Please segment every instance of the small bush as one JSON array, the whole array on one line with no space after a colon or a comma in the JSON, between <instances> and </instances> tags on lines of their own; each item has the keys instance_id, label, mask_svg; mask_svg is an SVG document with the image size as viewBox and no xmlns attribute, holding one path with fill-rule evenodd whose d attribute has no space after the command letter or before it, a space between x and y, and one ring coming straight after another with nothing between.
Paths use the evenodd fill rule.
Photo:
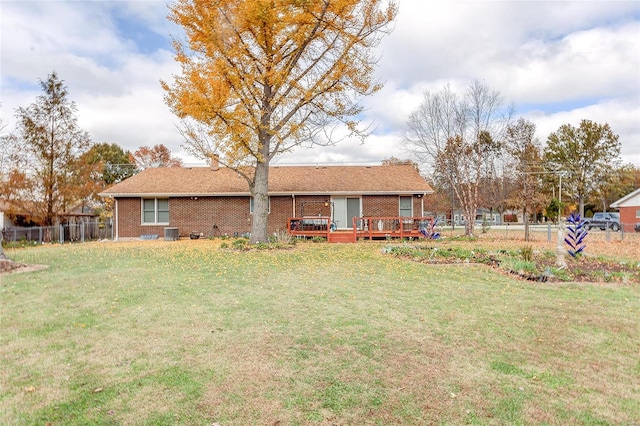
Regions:
<instances>
[{"instance_id":1,"label":"small bush","mask_svg":"<svg viewBox=\"0 0 640 426\"><path fill-rule=\"evenodd\" d=\"M537 274L538 272L535 262L523 260L513 259L507 259L504 266L508 269L515 272L533 274Z\"/></svg>"},{"instance_id":2,"label":"small bush","mask_svg":"<svg viewBox=\"0 0 640 426\"><path fill-rule=\"evenodd\" d=\"M245 248L249 241L248 239L244 238L237 238L239 239L235 239L232 243L232 246L233 248L241 250Z\"/></svg>"},{"instance_id":3,"label":"small bush","mask_svg":"<svg viewBox=\"0 0 640 426\"><path fill-rule=\"evenodd\" d=\"M15 249L20 248L24 248L36 246L38 245L38 241L27 240L26 238L22 238L22 239L15 241L2 241L2 246L5 248Z\"/></svg>"},{"instance_id":4,"label":"small bush","mask_svg":"<svg viewBox=\"0 0 640 426\"><path fill-rule=\"evenodd\" d=\"M569 273L566 268L551 268L551 272L553 276L557 279L561 281L571 281L572 277Z\"/></svg>"},{"instance_id":5,"label":"small bush","mask_svg":"<svg viewBox=\"0 0 640 426\"><path fill-rule=\"evenodd\" d=\"M522 248L521 248L519 252L520 252L520 256L524 262L532 262L533 260L533 247L531 246L526 246Z\"/></svg>"},{"instance_id":6,"label":"small bush","mask_svg":"<svg viewBox=\"0 0 640 426\"><path fill-rule=\"evenodd\" d=\"M271 243L289 244L293 244L294 238L287 232L278 230L270 239Z\"/></svg>"}]
</instances>

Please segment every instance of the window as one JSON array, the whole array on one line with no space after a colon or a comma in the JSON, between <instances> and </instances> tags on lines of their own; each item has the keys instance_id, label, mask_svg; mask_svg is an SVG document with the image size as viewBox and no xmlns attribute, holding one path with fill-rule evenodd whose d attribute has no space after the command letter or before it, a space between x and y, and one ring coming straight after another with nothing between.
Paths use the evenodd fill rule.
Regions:
<instances>
[{"instance_id":1,"label":"window","mask_svg":"<svg viewBox=\"0 0 640 426\"><path fill-rule=\"evenodd\" d=\"M412 204L412 196L400 196L399 201L399 216L404 217L412 217L413 215Z\"/></svg>"},{"instance_id":2,"label":"window","mask_svg":"<svg viewBox=\"0 0 640 426\"><path fill-rule=\"evenodd\" d=\"M169 223L169 203L168 199L143 199L143 216L142 220L144 224L156 224L160 223L167 224Z\"/></svg>"},{"instance_id":3,"label":"window","mask_svg":"<svg viewBox=\"0 0 640 426\"><path fill-rule=\"evenodd\" d=\"M254 197L250 197L250 214L253 214L254 208ZM270 213L271 207L271 199L272 198L268 197L268 213Z\"/></svg>"},{"instance_id":4,"label":"window","mask_svg":"<svg viewBox=\"0 0 640 426\"><path fill-rule=\"evenodd\" d=\"M640 219L640 209L636 210L636 218L639 219Z\"/></svg>"}]
</instances>

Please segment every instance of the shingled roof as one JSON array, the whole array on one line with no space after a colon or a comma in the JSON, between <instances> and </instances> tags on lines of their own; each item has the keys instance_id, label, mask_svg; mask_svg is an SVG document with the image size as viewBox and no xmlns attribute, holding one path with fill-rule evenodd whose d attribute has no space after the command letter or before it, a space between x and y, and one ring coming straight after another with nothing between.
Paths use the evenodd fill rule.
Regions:
<instances>
[{"instance_id":1,"label":"shingled roof","mask_svg":"<svg viewBox=\"0 0 640 426\"><path fill-rule=\"evenodd\" d=\"M428 194L434 191L412 165L385 165L383 166L276 166L270 168L269 181L269 195L310 194ZM216 170L206 167L183 168L179 167L149 168L103 191L100 195L117 197L158 196L215 196L250 195L247 181L232 169L222 167Z\"/></svg>"}]
</instances>

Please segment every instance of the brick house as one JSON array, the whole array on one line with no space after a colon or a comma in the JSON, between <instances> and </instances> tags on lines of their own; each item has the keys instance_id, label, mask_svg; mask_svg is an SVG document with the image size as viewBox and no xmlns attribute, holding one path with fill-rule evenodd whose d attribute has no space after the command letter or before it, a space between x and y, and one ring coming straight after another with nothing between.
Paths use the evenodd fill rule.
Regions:
<instances>
[{"instance_id":1,"label":"brick house","mask_svg":"<svg viewBox=\"0 0 640 426\"><path fill-rule=\"evenodd\" d=\"M619 210L620 214L620 220L623 227L624 231L630 232L634 231L634 227L638 224L640 224L640 187L610 205L611 207Z\"/></svg>"},{"instance_id":2,"label":"brick house","mask_svg":"<svg viewBox=\"0 0 640 426\"><path fill-rule=\"evenodd\" d=\"M244 234L250 232L252 223L252 200L247 181L235 171L224 167L205 167L173 168L149 168L103 191L100 196L114 198L114 235L116 239L138 238L143 235L163 235L165 227L176 228L181 238L195 232L204 236ZM427 208L424 196L434 193L432 188L412 165L385 165L381 166L274 166L269 169L269 196L270 208L268 221L269 233L286 230L289 218L298 217L329 216L339 230L352 228L352 217L371 216L422 216Z\"/></svg>"}]
</instances>

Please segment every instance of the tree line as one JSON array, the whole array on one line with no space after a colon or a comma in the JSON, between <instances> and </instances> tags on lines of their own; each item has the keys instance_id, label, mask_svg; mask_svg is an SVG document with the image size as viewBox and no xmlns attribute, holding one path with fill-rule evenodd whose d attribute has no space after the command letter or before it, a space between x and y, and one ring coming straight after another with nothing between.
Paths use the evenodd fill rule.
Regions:
<instances>
[{"instance_id":1,"label":"tree line","mask_svg":"<svg viewBox=\"0 0 640 426\"><path fill-rule=\"evenodd\" d=\"M74 212L108 214L109 204L96 195L107 187L119 182L148 167L161 167L182 166L181 160L171 155L170 151L162 143L151 147L143 146L133 152L124 150L115 143L94 143L87 132L81 129L76 121L77 106L70 98L65 82L53 71L46 79L39 82L43 93L29 106L16 108L15 115L17 120L16 128L5 134L6 125L1 126L0 147L0 195L9 216L23 224L52 225L57 217Z\"/></svg>"},{"instance_id":2,"label":"tree line","mask_svg":"<svg viewBox=\"0 0 640 426\"><path fill-rule=\"evenodd\" d=\"M544 146L536 137L536 125L531 121L514 117L513 107L506 104L500 93L475 80L461 97L447 85L438 92L425 92L422 103L409 117L403 145L410 162L427 170L428 178L436 189L432 207L440 212L452 212L455 206L468 218L475 218L479 206L500 213L515 209L533 217L543 215L554 221L571 205L583 215L586 204L605 211L611 203L640 185L640 170L632 165L621 163L619 138L608 125L582 120L577 127L567 124L550 134ZM88 133L78 127L76 117L77 107L69 98L68 90L55 71L40 83L43 92L30 107L16 109L17 129L0 138L3 155L0 159L0 194L25 220L42 225L50 225L56 216L84 207L108 214L109 204L96 194L148 167L173 167L183 165L164 145L143 146L132 153L113 143L93 143ZM474 233L474 220L466 220L466 234ZM393 164L402 160L393 158L384 160L382 164Z\"/></svg>"},{"instance_id":3,"label":"tree line","mask_svg":"<svg viewBox=\"0 0 640 426\"><path fill-rule=\"evenodd\" d=\"M586 204L591 204L591 208L606 210L612 202L632 191L640 185L640 169L621 162L619 138L607 123L601 124L583 118L577 126L565 123L549 135L544 146L536 136L536 124L523 118L515 118L514 107L506 102L499 92L478 81L473 81L462 95L456 94L448 84L437 92L425 92L421 104L409 117L403 145L410 157L426 168L429 178L437 190L436 203L438 211L453 211L453 206L462 211L465 218L465 235L473 235L477 208L482 207L501 213L511 210L523 212L523 220L528 223L531 217L543 216L555 221L570 208L584 217Z\"/></svg>"},{"instance_id":4,"label":"tree line","mask_svg":"<svg viewBox=\"0 0 640 426\"><path fill-rule=\"evenodd\" d=\"M207 162L213 157L245 178L254 201L251 242L267 241L269 162L299 147L325 146L338 142L337 134L365 138L369 132L358 123L363 108L357 101L380 90L383 84L373 77L378 58L373 50L390 30L399 10L394 0L248 1L178 0L170 5L168 19L184 28L184 37L174 39L175 59L182 69L172 82L160 81L168 107L177 117L186 152ZM403 146L408 156L424 170L439 194L433 200L441 212L455 204L467 218L474 218L479 205L503 212L515 208L537 216L543 209L549 218L564 212L561 202L574 202L582 215L587 201L606 209L609 203L638 185L638 169L621 164L619 138L608 125L582 120L577 127L567 123L549 136L544 147L535 136L535 123L515 117L515 111L498 92L475 80L462 95L456 93L448 86L437 92L426 92L420 106L409 116ZM93 143L88 134L77 127L74 103L69 100L66 88L55 72L41 83L44 93L29 108L17 110L18 126L15 132L1 138L4 153L0 161L0 190L3 196L46 225L58 214L85 202L89 203L102 188L114 184L149 165L180 165L163 146L143 147L131 154L111 143ZM466 234L474 234L474 220L466 220Z\"/></svg>"}]
</instances>

